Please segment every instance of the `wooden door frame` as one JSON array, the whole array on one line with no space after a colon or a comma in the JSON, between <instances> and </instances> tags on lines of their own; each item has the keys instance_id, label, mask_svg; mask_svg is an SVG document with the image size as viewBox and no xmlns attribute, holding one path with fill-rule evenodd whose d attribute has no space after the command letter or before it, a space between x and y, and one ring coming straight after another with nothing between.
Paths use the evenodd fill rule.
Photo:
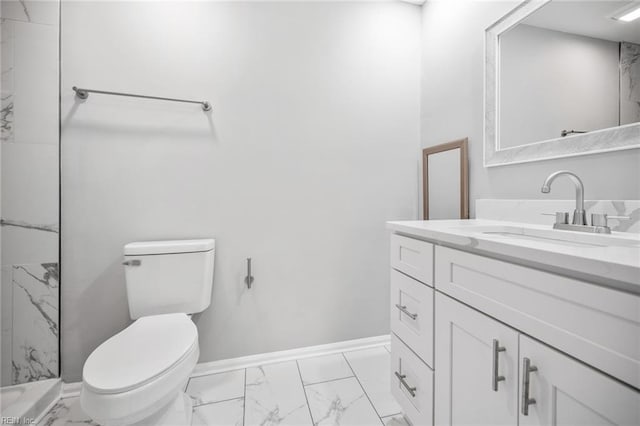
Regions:
<instances>
[{"instance_id":1,"label":"wooden door frame","mask_svg":"<svg viewBox=\"0 0 640 426\"><path fill-rule=\"evenodd\" d=\"M428 156L456 149L460 149L460 219L469 219L469 192L468 169L468 137L450 142L426 148L422 150L423 172L423 220L429 220L429 190L428 167Z\"/></svg>"}]
</instances>

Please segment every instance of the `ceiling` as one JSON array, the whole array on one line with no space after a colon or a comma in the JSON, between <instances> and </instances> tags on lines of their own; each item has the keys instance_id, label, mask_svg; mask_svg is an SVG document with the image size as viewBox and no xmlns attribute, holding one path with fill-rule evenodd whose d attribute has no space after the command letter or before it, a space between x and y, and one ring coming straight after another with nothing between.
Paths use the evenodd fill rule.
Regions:
<instances>
[{"instance_id":1,"label":"ceiling","mask_svg":"<svg viewBox=\"0 0 640 426\"><path fill-rule=\"evenodd\" d=\"M618 1L614 0L604 1L551 1L524 19L521 23L538 27L575 34L618 42L623 41L631 42L640 44L640 19L628 23L612 19L611 16L625 7L640 6L640 0L628 1Z\"/></svg>"}]
</instances>

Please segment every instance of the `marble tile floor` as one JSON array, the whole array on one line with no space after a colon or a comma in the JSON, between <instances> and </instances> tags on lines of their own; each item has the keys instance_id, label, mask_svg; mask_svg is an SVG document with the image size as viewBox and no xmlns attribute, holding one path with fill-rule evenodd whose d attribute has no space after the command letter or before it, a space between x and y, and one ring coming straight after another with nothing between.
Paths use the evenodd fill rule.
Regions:
<instances>
[{"instance_id":1,"label":"marble tile floor","mask_svg":"<svg viewBox=\"0 0 640 426\"><path fill-rule=\"evenodd\" d=\"M390 358L388 345L291 361L268 364L262 366L190 378L186 391L194 401L193 426L220 426L287 425L291 426L314 425L363 425L408 426L390 392ZM96 425L82 413L78 397L61 399L37 426Z\"/></svg>"}]
</instances>

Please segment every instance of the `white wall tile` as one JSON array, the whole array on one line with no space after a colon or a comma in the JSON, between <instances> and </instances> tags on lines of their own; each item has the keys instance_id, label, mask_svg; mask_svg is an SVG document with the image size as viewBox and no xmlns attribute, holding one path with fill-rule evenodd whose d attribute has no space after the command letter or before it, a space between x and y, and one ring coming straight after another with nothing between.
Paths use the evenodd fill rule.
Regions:
<instances>
[{"instance_id":1,"label":"white wall tile","mask_svg":"<svg viewBox=\"0 0 640 426\"><path fill-rule=\"evenodd\" d=\"M14 83L13 98L14 142L21 143L50 144L57 146L58 142L58 92L58 32L56 27L19 22L14 22Z\"/></svg>"},{"instance_id":2,"label":"white wall tile","mask_svg":"<svg viewBox=\"0 0 640 426\"><path fill-rule=\"evenodd\" d=\"M13 289L12 280L12 266L3 266L0 270L1 271L0 286L0 380L0 386L5 386L12 385L12 334L13 312L12 308L13 304L12 289Z\"/></svg>"},{"instance_id":3,"label":"white wall tile","mask_svg":"<svg viewBox=\"0 0 640 426\"><path fill-rule=\"evenodd\" d=\"M59 213L58 147L54 145L3 143L1 147L2 151L1 186L2 196L2 219L25 222L34 225L43 225L57 228Z\"/></svg>"},{"instance_id":4,"label":"white wall tile","mask_svg":"<svg viewBox=\"0 0 640 426\"><path fill-rule=\"evenodd\" d=\"M48 378L58 377L58 348L59 326L58 322L59 310L59 281L58 264L23 265L13 266L13 316L12 355L14 382L20 383Z\"/></svg>"},{"instance_id":5,"label":"white wall tile","mask_svg":"<svg viewBox=\"0 0 640 426\"><path fill-rule=\"evenodd\" d=\"M3 0L1 6L1 14L2 18L26 22L54 25L58 25L59 7L59 2L55 0Z\"/></svg>"},{"instance_id":6,"label":"white wall tile","mask_svg":"<svg viewBox=\"0 0 640 426\"><path fill-rule=\"evenodd\" d=\"M58 259L58 252L59 234L56 232L48 232L30 229L23 226L3 226L0 228L1 236L1 251L2 265L30 264L42 262L56 262Z\"/></svg>"}]
</instances>

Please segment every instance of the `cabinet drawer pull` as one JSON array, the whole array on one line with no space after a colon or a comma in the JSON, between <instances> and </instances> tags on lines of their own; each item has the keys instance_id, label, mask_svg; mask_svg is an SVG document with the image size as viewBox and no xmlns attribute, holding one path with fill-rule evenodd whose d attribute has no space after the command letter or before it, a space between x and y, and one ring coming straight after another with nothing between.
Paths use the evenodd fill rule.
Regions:
<instances>
[{"instance_id":1,"label":"cabinet drawer pull","mask_svg":"<svg viewBox=\"0 0 640 426\"><path fill-rule=\"evenodd\" d=\"M504 381L506 377L499 375L499 352L505 352L507 348L499 346L499 342L497 339L493 339L493 354L492 377L492 390L496 392L498 391L498 386L500 381Z\"/></svg>"},{"instance_id":2,"label":"cabinet drawer pull","mask_svg":"<svg viewBox=\"0 0 640 426\"><path fill-rule=\"evenodd\" d=\"M141 264L141 260L135 259L134 260L126 261L125 260L122 264L125 266L140 266Z\"/></svg>"},{"instance_id":3,"label":"cabinet drawer pull","mask_svg":"<svg viewBox=\"0 0 640 426\"><path fill-rule=\"evenodd\" d=\"M522 392L522 400L521 404L522 408L521 411L524 416L528 416L529 410L529 405L537 404L535 398L530 398L530 373L533 372L538 371L537 367L531 365L530 359L525 357L523 360Z\"/></svg>"},{"instance_id":4,"label":"cabinet drawer pull","mask_svg":"<svg viewBox=\"0 0 640 426\"><path fill-rule=\"evenodd\" d=\"M395 304L395 307L403 313L410 317L411 319L416 320L418 316L418 314L415 314L408 311L404 305Z\"/></svg>"},{"instance_id":5,"label":"cabinet drawer pull","mask_svg":"<svg viewBox=\"0 0 640 426\"><path fill-rule=\"evenodd\" d=\"M405 382L406 375L402 375L398 372L397 371L393 374L398 378L400 382L411 395L413 397L415 397L417 388L415 387L410 387L406 381Z\"/></svg>"}]
</instances>

